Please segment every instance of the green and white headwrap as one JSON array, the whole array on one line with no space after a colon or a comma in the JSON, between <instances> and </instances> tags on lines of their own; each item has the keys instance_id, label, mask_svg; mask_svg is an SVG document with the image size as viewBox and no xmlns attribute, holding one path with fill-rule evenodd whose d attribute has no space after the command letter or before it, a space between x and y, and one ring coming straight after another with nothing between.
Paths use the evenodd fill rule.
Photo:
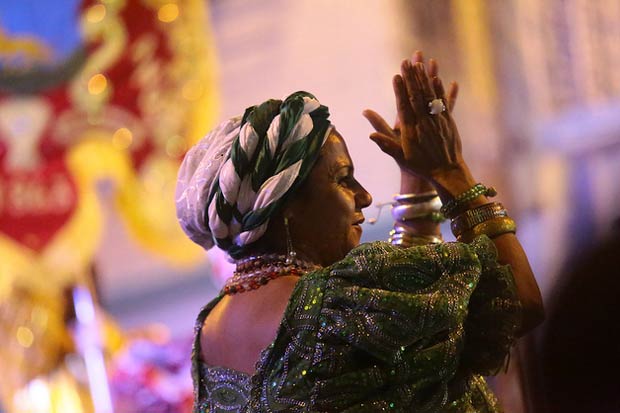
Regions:
<instances>
[{"instance_id":1,"label":"green and white headwrap","mask_svg":"<svg viewBox=\"0 0 620 413\"><path fill-rule=\"evenodd\" d=\"M309 174L331 129L328 108L321 105L313 95L299 91L283 100L270 100L247 109L242 117L233 118L220 124L187 152L180 168L176 193L177 214L181 227L192 240L207 249L215 245L226 251L233 258L241 258L249 245L261 238L268 227L269 220Z\"/></svg>"}]
</instances>

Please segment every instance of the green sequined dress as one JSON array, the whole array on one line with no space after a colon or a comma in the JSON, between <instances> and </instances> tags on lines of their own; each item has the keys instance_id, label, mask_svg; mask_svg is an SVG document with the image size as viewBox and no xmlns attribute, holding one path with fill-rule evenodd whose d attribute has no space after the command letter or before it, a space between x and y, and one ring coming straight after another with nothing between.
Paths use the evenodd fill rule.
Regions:
<instances>
[{"instance_id":1,"label":"green sequined dress","mask_svg":"<svg viewBox=\"0 0 620 413\"><path fill-rule=\"evenodd\" d=\"M448 243L402 249L383 242L363 244L353 250L341 261L302 277L294 289L274 342L264 351L253 376L225 368L205 365L200 360L200 328L209 312L222 297L217 297L202 310L197 321L192 366L195 394L195 412L404 412L495 413L502 411L482 376L496 373L503 366L518 327L521 309L510 268L498 265L495 245L484 235L470 244Z\"/></svg>"}]
</instances>

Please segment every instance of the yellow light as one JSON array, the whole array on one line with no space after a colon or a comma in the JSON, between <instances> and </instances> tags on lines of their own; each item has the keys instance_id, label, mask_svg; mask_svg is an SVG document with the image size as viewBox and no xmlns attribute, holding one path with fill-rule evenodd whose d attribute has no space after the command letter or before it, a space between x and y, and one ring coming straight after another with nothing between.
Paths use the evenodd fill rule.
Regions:
<instances>
[{"instance_id":1,"label":"yellow light","mask_svg":"<svg viewBox=\"0 0 620 413\"><path fill-rule=\"evenodd\" d=\"M117 149L126 149L132 144L133 136L130 130L126 128L120 128L113 133L112 140L112 145Z\"/></svg>"},{"instance_id":2,"label":"yellow light","mask_svg":"<svg viewBox=\"0 0 620 413\"><path fill-rule=\"evenodd\" d=\"M16 337L18 342L22 347L27 348L31 347L32 344L34 340L34 336L32 332L29 328L22 326L20 326L17 330L17 332Z\"/></svg>"},{"instance_id":3,"label":"yellow light","mask_svg":"<svg viewBox=\"0 0 620 413\"><path fill-rule=\"evenodd\" d=\"M177 5L173 3L168 3L159 8L158 13L158 17L160 21L167 23L174 21L179 15L179 10Z\"/></svg>"},{"instance_id":4,"label":"yellow light","mask_svg":"<svg viewBox=\"0 0 620 413\"><path fill-rule=\"evenodd\" d=\"M91 7L87 10L86 17L87 21L91 23L97 23L101 21L105 18L106 12L106 7L102 4L98 4Z\"/></svg>"},{"instance_id":5,"label":"yellow light","mask_svg":"<svg viewBox=\"0 0 620 413\"><path fill-rule=\"evenodd\" d=\"M106 77L102 74L96 74L89 79L88 84L88 90L90 94L96 95L102 93L106 89L107 85L107 81Z\"/></svg>"},{"instance_id":6,"label":"yellow light","mask_svg":"<svg viewBox=\"0 0 620 413\"><path fill-rule=\"evenodd\" d=\"M161 194L166 184L166 176L160 171L152 167L151 170L144 174L144 180L143 178L144 187L146 191L152 194Z\"/></svg>"},{"instance_id":7,"label":"yellow light","mask_svg":"<svg viewBox=\"0 0 620 413\"><path fill-rule=\"evenodd\" d=\"M172 137L168 139L165 146L165 150L168 156L172 158L177 158L183 155L186 149L185 146L185 141L182 137L177 135Z\"/></svg>"},{"instance_id":8,"label":"yellow light","mask_svg":"<svg viewBox=\"0 0 620 413\"><path fill-rule=\"evenodd\" d=\"M31 320L33 324L41 328L45 328L48 322L48 311L41 307L36 306L38 307L34 307L31 313Z\"/></svg>"},{"instance_id":9,"label":"yellow light","mask_svg":"<svg viewBox=\"0 0 620 413\"><path fill-rule=\"evenodd\" d=\"M182 89L182 96L186 99L190 101L195 101L199 99L203 94L203 85L201 81L196 79L192 79L185 83Z\"/></svg>"}]
</instances>

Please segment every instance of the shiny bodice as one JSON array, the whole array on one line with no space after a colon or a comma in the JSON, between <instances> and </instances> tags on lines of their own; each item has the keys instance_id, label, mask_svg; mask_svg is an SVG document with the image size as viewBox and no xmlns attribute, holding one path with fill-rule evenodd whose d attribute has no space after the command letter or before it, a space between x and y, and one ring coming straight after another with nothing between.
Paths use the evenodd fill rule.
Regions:
<instances>
[{"instance_id":1,"label":"shiny bodice","mask_svg":"<svg viewBox=\"0 0 620 413\"><path fill-rule=\"evenodd\" d=\"M224 367L212 366L202 363L201 370L200 386L204 393L205 397L201 400L199 408L201 412L210 412L217 413L222 412L233 413L242 412L250 397L250 377L248 374Z\"/></svg>"},{"instance_id":2,"label":"shiny bodice","mask_svg":"<svg viewBox=\"0 0 620 413\"><path fill-rule=\"evenodd\" d=\"M435 413L502 412L482 376L496 373L503 366L519 324L521 307L510 268L498 264L496 248L487 237L481 237L471 244L453 243L402 249L380 242L360 245L339 263L302 276L293 291L273 343L263 351L253 376L228 369L204 366L200 359L200 333L203 321L223 296L217 297L200 312L196 325L192 370L195 387L195 413L218 412L339 412L354 413L384 411Z\"/></svg>"}]
</instances>

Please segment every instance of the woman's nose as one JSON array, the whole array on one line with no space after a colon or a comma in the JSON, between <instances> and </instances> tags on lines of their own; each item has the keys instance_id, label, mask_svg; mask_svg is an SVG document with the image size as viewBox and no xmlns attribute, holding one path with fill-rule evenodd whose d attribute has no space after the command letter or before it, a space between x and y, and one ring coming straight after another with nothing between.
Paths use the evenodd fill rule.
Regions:
<instances>
[{"instance_id":1,"label":"woman's nose","mask_svg":"<svg viewBox=\"0 0 620 413\"><path fill-rule=\"evenodd\" d=\"M371 195L362 185L358 183L358 190L356 196L356 205L358 209L362 209L367 207L371 205L372 203L372 197Z\"/></svg>"}]
</instances>

